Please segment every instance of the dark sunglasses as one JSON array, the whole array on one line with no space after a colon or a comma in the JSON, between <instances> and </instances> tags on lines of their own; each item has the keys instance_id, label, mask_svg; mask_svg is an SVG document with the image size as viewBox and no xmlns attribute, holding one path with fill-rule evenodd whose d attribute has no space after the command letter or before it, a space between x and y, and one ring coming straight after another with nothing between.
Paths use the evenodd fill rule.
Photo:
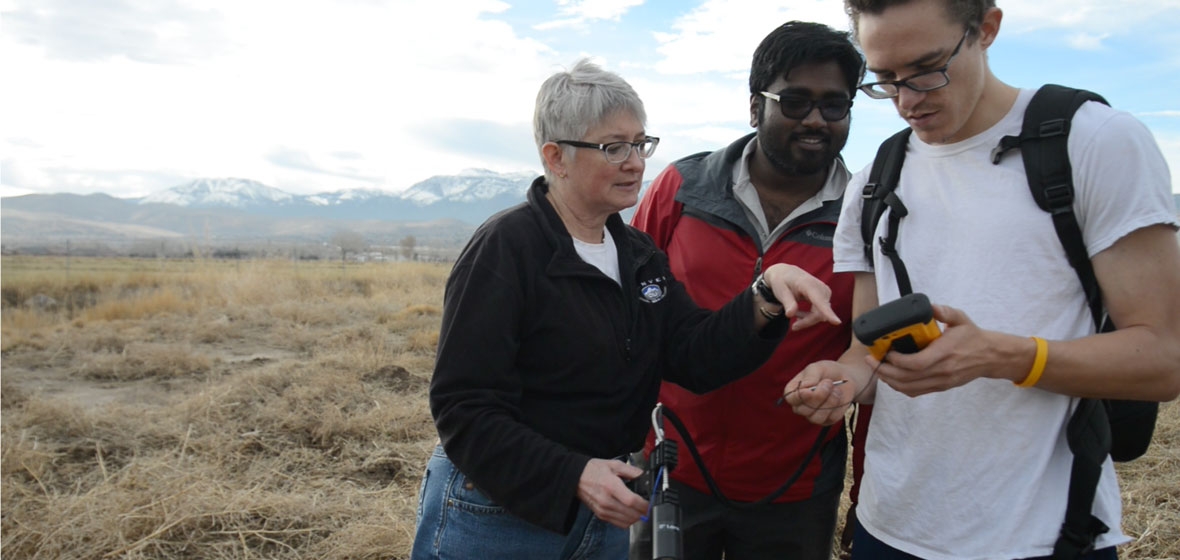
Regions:
<instances>
[{"instance_id":1,"label":"dark sunglasses","mask_svg":"<svg viewBox=\"0 0 1180 560\"><path fill-rule=\"evenodd\" d=\"M843 98L828 98L817 100L797 95L777 94L763 91L760 95L777 102L784 117L796 120L804 120L814 108L818 107L822 118L826 121L839 121L847 116L853 103L851 99Z\"/></svg>"}]
</instances>

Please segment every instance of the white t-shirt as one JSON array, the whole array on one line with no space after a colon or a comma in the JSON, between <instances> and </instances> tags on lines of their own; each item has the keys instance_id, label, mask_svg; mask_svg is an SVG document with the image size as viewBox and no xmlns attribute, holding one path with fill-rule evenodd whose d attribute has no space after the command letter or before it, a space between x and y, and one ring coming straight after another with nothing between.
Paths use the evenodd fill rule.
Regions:
<instances>
[{"instance_id":1,"label":"white t-shirt","mask_svg":"<svg viewBox=\"0 0 1180 560\"><path fill-rule=\"evenodd\" d=\"M603 242L598 244L589 243L573 238L573 243L576 253L586 262L594 266L621 285L621 281L617 253L617 248L609 229L604 227L604 235Z\"/></svg>"},{"instance_id":2,"label":"white t-shirt","mask_svg":"<svg viewBox=\"0 0 1180 560\"><path fill-rule=\"evenodd\" d=\"M879 382L866 449L866 466L857 511L859 520L874 537L893 547L927 559L1008 559L1050 555L1064 517L1072 456L1065 440L1065 428L1076 399L1038 389L1022 389L1005 380L979 379L957 388L912 399ZM1019 134L1024 112L1035 90L1022 90L1012 110L991 129L953 145L928 145L911 135L897 193L910 212L900 223L897 246L915 291L928 294L932 302L960 308L982 329L1050 339L1075 339L1094 331L1078 278L1068 262L1049 215L1037 207L1028 187L1019 153L1009 153L998 166L991 163L990 152L1002 136ZM1068 146L1076 190L1075 208L1090 255L1102 251L1130 232L1156 223L1177 225L1167 166L1149 131L1129 114L1088 102L1074 115ZM846 195L834 242L834 271L873 271L864 255L860 229L862 197ZM1129 541L1120 530L1121 506L1116 476L1109 458L1104 467L1093 512L1112 529L1097 540L1098 549ZM875 273L879 302L889 302L900 295L892 266L878 247L888 222L887 211L874 236ZM846 192L860 194L871 165L854 176Z\"/></svg>"}]
</instances>

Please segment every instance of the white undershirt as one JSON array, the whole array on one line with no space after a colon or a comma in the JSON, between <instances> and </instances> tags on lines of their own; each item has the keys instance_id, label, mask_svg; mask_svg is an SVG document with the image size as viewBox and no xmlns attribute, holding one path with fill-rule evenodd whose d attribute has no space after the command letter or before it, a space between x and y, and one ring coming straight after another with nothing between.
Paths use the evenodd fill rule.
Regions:
<instances>
[{"instance_id":1,"label":"white undershirt","mask_svg":"<svg viewBox=\"0 0 1180 560\"><path fill-rule=\"evenodd\" d=\"M617 283L621 285L616 245L608 228L603 228L604 235L602 243L596 244L588 243L573 237L573 245L578 255L586 262L594 266Z\"/></svg>"}]
</instances>

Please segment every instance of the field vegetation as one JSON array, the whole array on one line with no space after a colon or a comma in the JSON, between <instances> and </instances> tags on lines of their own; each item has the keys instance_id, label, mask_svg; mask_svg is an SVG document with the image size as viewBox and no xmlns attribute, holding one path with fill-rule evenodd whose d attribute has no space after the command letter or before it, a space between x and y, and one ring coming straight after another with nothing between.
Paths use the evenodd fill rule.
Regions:
<instances>
[{"instance_id":1,"label":"field vegetation","mask_svg":"<svg viewBox=\"0 0 1180 560\"><path fill-rule=\"evenodd\" d=\"M2 552L6 558L39 559L305 558L328 559L406 558L410 551L421 472L436 440L425 396L437 341L447 264L99 259L8 256L0 262L2 375L0 381L2 508ZM1119 468L1124 491L1125 529L1136 540L1120 549L1122 558L1180 558L1180 405L1164 405L1151 454Z\"/></svg>"}]
</instances>

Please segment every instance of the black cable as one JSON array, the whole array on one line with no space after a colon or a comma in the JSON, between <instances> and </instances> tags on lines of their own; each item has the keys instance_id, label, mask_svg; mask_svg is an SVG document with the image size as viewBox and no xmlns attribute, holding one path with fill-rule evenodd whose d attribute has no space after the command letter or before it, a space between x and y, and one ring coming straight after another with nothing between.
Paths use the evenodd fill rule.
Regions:
<instances>
[{"instance_id":1,"label":"black cable","mask_svg":"<svg viewBox=\"0 0 1180 560\"><path fill-rule=\"evenodd\" d=\"M660 416L666 416L681 436L712 494L720 501L729 507L737 509L754 509L770 503L777 499L789 489L803 473L815 456L831 429L830 425L822 428L801 464L786 482L772 493L755 502L736 502L725 496L706 467L686 427L674 412L666 406L661 406ZM873 371L866 385L854 395L853 401L863 393L872 383L876 379L877 372L889 351L887 351ZM832 409L840 407L821 407L816 410Z\"/></svg>"},{"instance_id":2,"label":"black cable","mask_svg":"<svg viewBox=\"0 0 1180 560\"><path fill-rule=\"evenodd\" d=\"M831 426L825 426L820 432L801 465L783 485L769 495L755 502L736 502L731 500L724 495L707 469L687 429L675 413L665 406L662 412L677 430L714 496L727 506L737 509L751 509L760 507L772 502L783 494L797 481L816 454L830 430Z\"/></svg>"}]
</instances>

